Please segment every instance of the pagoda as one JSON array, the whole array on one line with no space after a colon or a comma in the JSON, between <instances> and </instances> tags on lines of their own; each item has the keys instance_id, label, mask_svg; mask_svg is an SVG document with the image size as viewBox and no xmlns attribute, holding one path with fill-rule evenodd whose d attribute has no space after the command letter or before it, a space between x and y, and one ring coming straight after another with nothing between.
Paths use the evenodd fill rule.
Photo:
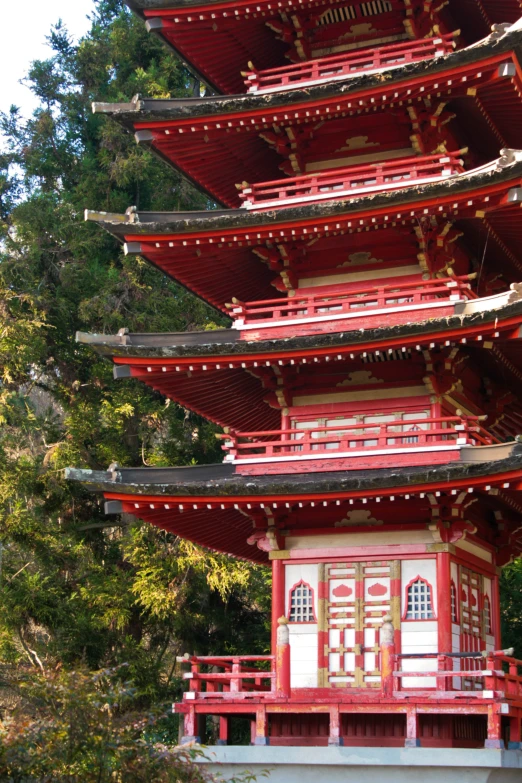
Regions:
<instances>
[{"instance_id":1,"label":"pagoda","mask_svg":"<svg viewBox=\"0 0 522 783\"><path fill-rule=\"evenodd\" d=\"M188 690L174 709L184 717L184 742L197 741L200 717L215 716L221 745L228 743L231 719L250 719L253 745L322 746L521 749L522 663L501 647L499 570L522 552L522 206L522 1L511 0L127 0L152 32L160 37L210 89L201 97L94 104L94 111L112 116L145 145L206 193L218 207L204 212L150 213L131 207L122 215L87 210L86 216L119 239L127 254L137 254L230 318L230 328L171 334L78 334L77 339L113 362L115 378L135 378L222 427L223 463L188 467L126 469L112 464L106 472L69 469L68 477L104 494L107 514L125 512L210 549L272 567L272 654L184 657Z\"/></svg>"}]
</instances>

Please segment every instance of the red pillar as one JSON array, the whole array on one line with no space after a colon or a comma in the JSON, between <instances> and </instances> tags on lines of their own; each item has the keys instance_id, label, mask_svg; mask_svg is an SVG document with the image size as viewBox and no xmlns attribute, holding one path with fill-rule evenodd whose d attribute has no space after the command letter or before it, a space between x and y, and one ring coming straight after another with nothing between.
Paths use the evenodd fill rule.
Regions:
<instances>
[{"instance_id":1,"label":"red pillar","mask_svg":"<svg viewBox=\"0 0 522 783\"><path fill-rule=\"evenodd\" d=\"M388 698L393 696L393 677L395 658L394 629L391 620L391 615L386 615L383 620L380 635L381 657L381 684L383 695Z\"/></svg>"},{"instance_id":2,"label":"red pillar","mask_svg":"<svg viewBox=\"0 0 522 783\"><path fill-rule=\"evenodd\" d=\"M437 553L437 601L438 653L447 653L452 651L452 637L451 596L451 577L450 554L446 552Z\"/></svg>"},{"instance_id":3,"label":"red pillar","mask_svg":"<svg viewBox=\"0 0 522 783\"><path fill-rule=\"evenodd\" d=\"M492 578L492 605L491 607L492 615L491 619L492 623L492 629L495 640L495 649L500 650L502 645L501 634L500 605L499 582L498 574Z\"/></svg>"},{"instance_id":4,"label":"red pillar","mask_svg":"<svg viewBox=\"0 0 522 783\"><path fill-rule=\"evenodd\" d=\"M405 747L410 748L420 747L421 745L419 734L419 718L416 707L408 707L406 715L406 734Z\"/></svg>"},{"instance_id":5,"label":"red pillar","mask_svg":"<svg viewBox=\"0 0 522 783\"><path fill-rule=\"evenodd\" d=\"M328 746L343 746L343 739L341 736L341 720L339 706L338 704L330 706L330 722Z\"/></svg>"},{"instance_id":6,"label":"red pillar","mask_svg":"<svg viewBox=\"0 0 522 783\"><path fill-rule=\"evenodd\" d=\"M488 706L488 715L487 738L485 745L486 748L495 749L504 749L504 743L502 735L502 731L500 707L501 705L497 703Z\"/></svg>"},{"instance_id":7,"label":"red pillar","mask_svg":"<svg viewBox=\"0 0 522 783\"><path fill-rule=\"evenodd\" d=\"M285 580L284 565L282 560L272 560L272 602L271 625L271 645L272 655L276 655L277 641L277 631L279 618L285 615Z\"/></svg>"},{"instance_id":8,"label":"red pillar","mask_svg":"<svg viewBox=\"0 0 522 783\"><path fill-rule=\"evenodd\" d=\"M217 745L227 745L229 736L229 720L227 716L219 716L219 738L217 741Z\"/></svg>"},{"instance_id":9,"label":"red pillar","mask_svg":"<svg viewBox=\"0 0 522 783\"><path fill-rule=\"evenodd\" d=\"M290 651L288 622L285 617L281 617L278 622L277 635L276 658L276 694L278 698L290 698L291 692L291 664Z\"/></svg>"}]
</instances>

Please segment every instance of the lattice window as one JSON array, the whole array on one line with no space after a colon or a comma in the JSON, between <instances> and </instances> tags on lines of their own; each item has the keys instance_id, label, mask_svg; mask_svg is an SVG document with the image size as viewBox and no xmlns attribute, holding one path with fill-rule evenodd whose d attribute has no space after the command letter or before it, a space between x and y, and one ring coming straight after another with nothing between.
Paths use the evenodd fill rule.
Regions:
<instances>
[{"instance_id":1,"label":"lattice window","mask_svg":"<svg viewBox=\"0 0 522 783\"><path fill-rule=\"evenodd\" d=\"M491 609L489 597L485 595L483 605L483 611L484 629L486 634L491 634L492 629L491 622Z\"/></svg>"},{"instance_id":2,"label":"lattice window","mask_svg":"<svg viewBox=\"0 0 522 783\"><path fill-rule=\"evenodd\" d=\"M394 9L390 0L369 0L356 6L343 6L330 9L320 16L317 25L335 24L360 18L377 15L390 12Z\"/></svg>"},{"instance_id":3,"label":"lattice window","mask_svg":"<svg viewBox=\"0 0 522 783\"><path fill-rule=\"evenodd\" d=\"M307 622L315 622L315 618L313 602L313 592L311 586L304 582L300 582L291 590L290 597L290 622L302 623Z\"/></svg>"},{"instance_id":4,"label":"lattice window","mask_svg":"<svg viewBox=\"0 0 522 783\"><path fill-rule=\"evenodd\" d=\"M451 581L450 589L451 611L451 618L453 623L458 623L458 612L457 597L457 593L455 583Z\"/></svg>"},{"instance_id":5,"label":"lattice window","mask_svg":"<svg viewBox=\"0 0 522 783\"><path fill-rule=\"evenodd\" d=\"M406 620L424 620L433 619L434 615L432 601L432 592L431 585L419 576L415 581L411 582L407 589L408 600L407 605Z\"/></svg>"}]
</instances>

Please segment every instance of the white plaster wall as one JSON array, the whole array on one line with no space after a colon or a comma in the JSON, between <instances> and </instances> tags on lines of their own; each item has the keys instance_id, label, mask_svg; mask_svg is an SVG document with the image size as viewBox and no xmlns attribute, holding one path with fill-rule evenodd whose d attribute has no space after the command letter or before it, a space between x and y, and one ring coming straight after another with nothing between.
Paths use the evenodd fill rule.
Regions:
<instances>
[{"instance_id":1,"label":"white plaster wall","mask_svg":"<svg viewBox=\"0 0 522 783\"><path fill-rule=\"evenodd\" d=\"M318 624L290 624L289 628L290 632L291 681L291 688L310 688L318 686Z\"/></svg>"},{"instance_id":2,"label":"white plaster wall","mask_svg":"<svg viewBox=\"0 0 522 783\"><path fill-rule=\"evenodd\" d=\"M403 620L401 628L401 644L403 653L430 653L438 651L438 625L436 620L414 621ZM407 585L418 576L428 581L432 588L432 605L436 616L438 608L437 604L436 563L435 559L403 560L401 566L401 616L405 613L407 606ZM402 659L402 671L423 672L435 671L437 667L437 659ZM435 687L435 678L426 678L404 677L402 681L403 688L418 688Z\"/></svg>"},{"instance_id":3,"label":"white plaster wall","mask_svg":"<svg viewBox=\"0 0 522 783\"><path fill-rule=\"evenodd\" d=\"M289 623L290 643L291 671L291 688L301 688L318 687L318 627L316 623L311 624ZM314 598L314 609L317 617L318 605L318 564L292 564L285 567L285 611L287 618L290 612L289 597L291 588L302 580L312 587Z\"/></svg>"}]
</instances>

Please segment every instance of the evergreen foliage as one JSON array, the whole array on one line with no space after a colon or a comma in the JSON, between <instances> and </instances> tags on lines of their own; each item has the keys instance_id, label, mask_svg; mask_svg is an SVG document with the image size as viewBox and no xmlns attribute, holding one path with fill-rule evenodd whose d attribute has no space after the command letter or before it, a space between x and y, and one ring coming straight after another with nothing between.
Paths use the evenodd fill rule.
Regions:
<instances>
[{"instance_id":1,"label":"evergreen foliage","mask_svg":"<svg viewBox=\"0 0 522 783\"><path fill-rule=\"evenodd\" d=\"M50 59L33 63L27 79L40 104L32 117L25 121L15 107L0 118L5 143L0 162L0 654L5 673L25 665L48 671L58 664L68 668L84 665L90 671L127 664L126 676L134 682L137 700L144 708L179 696L180 684L176 656L187 652L200 654L267 651L268 572L262 569L212 553L128 517L104 517L101 499L62 479L65 466L105 469L113 460L125 466L198 464L222 460L213 425L135 381L113 382L111 364L73 340L76 330L113 333L120 328L158 332L215 327L224 323L220 315L140 259L124 256L116 240L82 219L84 208L121 212L131 205L150 210L212 208L205 198L108 119L92 114L91 101L127 101L139 92L151 97L184 96L199 88L178 60L117 0L98 0L90 32L75 46L60 23L50 32Z\"/></svg>"}]
</instances>

